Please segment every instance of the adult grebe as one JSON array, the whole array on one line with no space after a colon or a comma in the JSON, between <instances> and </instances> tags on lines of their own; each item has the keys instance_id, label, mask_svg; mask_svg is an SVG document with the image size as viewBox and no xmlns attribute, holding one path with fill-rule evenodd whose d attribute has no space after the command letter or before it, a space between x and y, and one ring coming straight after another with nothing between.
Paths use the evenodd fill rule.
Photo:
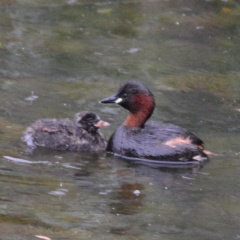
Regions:
<instances>
[{"instance_id":1,"label":"adult grebe","mask_svg":"<svg viewBox=\"0 0 240 240\"><path fill-rule=\"evenodd\" d=\"M185 163L190 161L199 162L208 159L208 155L203 146L203 141L194 134L187 130L178 126L171 124L167 124L160 122L147 121L153 113L155 105L154 97L150 90L142 84L138 82L131 81L124 84L120 87L116 94L100 101L102 103L116 103L129 111L129 114L123 125L120 126L111 137L108 142L107 151L111 152L124 157L134 158L146 160L153 160L179 162Z\"/></svg>"}]
</instances>

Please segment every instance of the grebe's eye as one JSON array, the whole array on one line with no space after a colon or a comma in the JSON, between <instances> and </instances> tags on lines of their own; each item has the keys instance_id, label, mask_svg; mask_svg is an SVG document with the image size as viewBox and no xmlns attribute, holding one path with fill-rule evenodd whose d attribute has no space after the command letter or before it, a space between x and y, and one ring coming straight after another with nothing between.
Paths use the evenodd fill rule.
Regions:
<instances>
[{"instance_id":1,"label":"grebe's eye","mask_svg":"<svg viewBox=\"0 0 240 240\"><path fill-rule=\"evenodd\" d=\"M94 119L90 119L87 121L91 124L95 123L94 122Z\"/></svg>"},{"instance_id":2,"label":"grebe's eye","mask_svg":"<svg viewBox=\"0 0 240 240\"><path fill-rule=\"evenodd\" d=\"M127 96L127 93L125 93L121 96L124 98L127 98L128 94Z\"/></svg>"}]
</instances>

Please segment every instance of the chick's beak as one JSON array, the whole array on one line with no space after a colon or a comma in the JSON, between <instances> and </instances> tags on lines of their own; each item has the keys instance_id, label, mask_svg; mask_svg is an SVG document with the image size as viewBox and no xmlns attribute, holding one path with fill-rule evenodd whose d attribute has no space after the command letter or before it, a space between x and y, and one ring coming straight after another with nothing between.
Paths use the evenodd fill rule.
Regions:
<instances>
[{"instance_id":1,"label":"chick's beak","mask_svg":"<svg viewBox=\"0 0 240 240\"><path fill-rule=\"evenodd\" d=\"M110 124L107 122L100 120L95 124L93 125L98 128L105 127L109 126Z\"/></svg>"}]
</instances>

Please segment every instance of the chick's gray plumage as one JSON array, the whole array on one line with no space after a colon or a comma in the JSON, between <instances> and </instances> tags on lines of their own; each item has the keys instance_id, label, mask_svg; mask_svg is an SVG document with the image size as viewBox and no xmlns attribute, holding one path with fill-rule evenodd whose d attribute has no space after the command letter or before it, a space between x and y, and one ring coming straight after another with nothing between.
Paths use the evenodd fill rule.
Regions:
<instances>
[{"instance_id":1,"label":"chick's gray plumage","mask_svg":"<svg viewBox=\"0 0 240 240\"><path fill-rule=\"evenodd\" d=\"M94 113L86 112L82 112L75 115L75 119L74 122L68 119L41 119L36 121L26 129L24 133L23 140L25 142L30 146L34 147L37 146L45 147L53 149L68 151L97 151L95 152L104 151L106 148L107 143L104 136L94 124L100 121L100 118Z\"/></svg>"}]
</instances>

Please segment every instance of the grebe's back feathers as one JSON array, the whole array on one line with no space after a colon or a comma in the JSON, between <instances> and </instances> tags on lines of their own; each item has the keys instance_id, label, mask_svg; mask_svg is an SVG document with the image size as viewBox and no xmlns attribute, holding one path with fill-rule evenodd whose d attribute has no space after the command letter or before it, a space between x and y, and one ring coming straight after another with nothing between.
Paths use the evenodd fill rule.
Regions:
<instances>
[{"instance_id":1,"label":"grebe's back feathers","mask_svg":"<svg viewBox=\"0 0 240 240\"><path fill-rule=\"evenodd\" d=\"M191 161L189 160L195 161L197 157L203 160L207 160L207 156L204 153L199 147L203 147L203 141L194 134L190 132L185 129L172 124L166 124L159 122L150 121L145 124L144 128L129 128L124 125L120 126L108 141L107 151L115 152L123 156L135 157L137 158L152 159L162 161Z\"/></svg>"}]
</instances>

